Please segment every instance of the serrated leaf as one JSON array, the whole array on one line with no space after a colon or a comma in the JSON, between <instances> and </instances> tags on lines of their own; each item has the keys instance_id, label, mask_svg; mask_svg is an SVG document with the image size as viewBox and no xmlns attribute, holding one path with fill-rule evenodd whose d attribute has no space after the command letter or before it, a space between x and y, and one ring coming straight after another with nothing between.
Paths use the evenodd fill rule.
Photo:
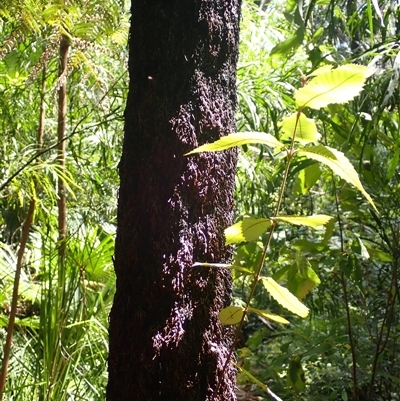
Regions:
<instances>
[{"instance_id":1,"label":"serrated leaf","mask_svg":"<svg viewBox=\"0 0 400 401\"><path fill-rule=\"evenodd\" d=\"M268 292L279 304L293 313L299 316L304 318L308 315L309 309L302 303L287 289L276 282L270 277L261 277L261 280L264 287Z\"/></svg>"},{"instance_id":2,"label":"serrated leaf","mask_svg":"<svg viewBox=\"0 0 400 401\"><path fill-rule=\"evenodd\" d=\"M302 279L301 283L298 287L296 294L299 299L304 299L308 293L312 291L315 288L316 284L311 280L307 278L308 279Z\"/></svg>"},{"instance_id":3,"label":"serrated leaf","mask_svg":"<svg viewBox=\"0 0 400 401\"><path fill-rule=\"evenodd\" d=\"M248 310L264 318L280 323L285 324L289 324L289 321L284 318L280 316L267 311L257 309L250 307L249 306Z\"/></svg>"},{"instance_id":4,"label":"serrated leaf","mask_svg":"<svg viewBox=\"0 0 400 401\"><path fill-rule=\"evenodd\" d=\"M192 265L192 267L199 267L199 266L203 267L214 268L224 268L239 271L246 274L250 275L254 275L254 272L247 268L243 267L239 265L230 264L216 263L205 263L197 262Z\"/></svg>"},{"instance_id":5,"label":"serrated leaf","mask_svg":"<svg viewBox=\"0 0 400 401\"><path fill-rule=\"evenodd\" d=\"M203 145L185 154L185 155L189 155L202 152L209 152L220 151L239 146L246 144L263 144L273 148L278 147L284 147L284 145L280 142L273 136L269 134L261 132L240 132L238 133L230 134L219 139L215 142Z\"/></svg>"},{"instance_id":6,"label":"serrated leaf","mask_svg":"<svg viewBox=\"0 0 400 401\"><path fill-rule=\"evenodd\" d=\"M365 197L377 212L377 209L372 199L363 187L356 171L351 163L343 153L327 146L318 145L301 149L297 152L300 156L304 156L311 159L316 160L328 166L336 174L349 183L355 186Z\"/></svg>"},{"instance_id":7,"label":"serrated leaf","mask_svg":"<svg viewBox=\"0 0 400 401\"><path fill-rule=\"evenodd\" d=\"M291 140L295 131L295 141L305 144L318 141L320 138L316 125L313 119L309 119L302 113L295 113L290 116L285 117L281 123L281 127L282 133L281 140Z\"/></svg>"},{"instance_id":8,"label":"serrated leaf","mask_svg":"<svg viewBox=\"0 0 400 401\"><path fill-rule=\"evenodd\" d=\"M330 221L333 217L325 215L314 215L310 216L279 216L275 218L272 219L276 221L281 221L296 225L303 225L314 228L315 227L322 226Z\"/></svg>"},{"instance_id":9,"label":"serrated leaf","mask_svg":"<svg viewBox=\"0 0 400 401\"><path fill-rule=\"evenodd\" d=\"M243 242L248 241L252 241L257 239L270 227L271 223L270 219L263 219L249 218L245 217L243 220L229 227L225 230L226 244L231 244Z\"/></svg>"},{"instance_id":10,"label":"serrated leaf","mask_svg":"<svg viewBox=\"0 0 400 401\"><path fill-rule=\"evenodd\" d=\"M360 93L365 83L366 78L373 73L366 67L353 64L348 64L320 74L314 78L306 85L295 92L295 99L297 104L300 108L307 107L319 109L333 103L343 104L351 100Z\"/></svg>"},{"instance_id":11,"label":"serrated leaf","mask_svg":"<svg viewBox=\"0 0 400 401\"><path fill-rule=\"evenodd\" d=\"M240 323L242 319L244 312L244 308L235 306L229 306L229 307L222 309L219 313L219 318L221 322L222 325L232 325Z\"/></svg>"}]
</instances>

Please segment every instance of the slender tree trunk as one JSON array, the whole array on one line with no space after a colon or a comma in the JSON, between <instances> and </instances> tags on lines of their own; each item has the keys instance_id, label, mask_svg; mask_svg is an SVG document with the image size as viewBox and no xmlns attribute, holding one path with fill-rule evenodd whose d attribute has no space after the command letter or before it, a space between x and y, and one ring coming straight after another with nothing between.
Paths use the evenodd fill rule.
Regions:
<instances>
[{"instance_id":1,"label":"slender tree trunk","mask_svg":"<svg viewBox=\"0 0 400 401\"><path fill-rule=\"evenodd\" d=\"M177 0L173 2L162 0L134 0L132 10L129 70L130 74L130 88L125 116L126 120L123 153L119 168L121 181L118 210L118 225L115 256L117 287L110 319L109 381L106 396L109 401L160 400L234 400L235 370L231 364L222 372L232 341L231 330L221 327L217 313L231 301L231 275L226 271L191 266L195 262L228 262L230 257L229 249L224 244L223 230L232 223L233 197L236 151L208 153L186 158L185 153L202 144L234 131L234 113L236 105L236 65L238 53L238 28L240 16L240 0Z\"/></svg>"},{"instance_id":2,"label":"slender tree trunk","mask_svg":"<svg viewBox=\"0 0 400 401\"><path fill-rule=\"evenodd\" d=\"M26 218L23 224L22 228L20 245L18 251L16 268L13 286L12 305L8 323L6 340L4 346L2 366L0 374L0 401L3 401L3 393L5 388L9 361L11 352L11 348L14 331L15 320L17 311L19 292L19 285L25 251L29 236L30 230L32 225L36 204L36 193L39 187L39 183L35 180L34 184L35 192L31 198ZM37 142L38 144L38 150L40 151L42 147L45 125L46 105L45 101L46 87L46 70L44 66L42 74L41 100L40 105L39 121Z\"/></svg>"},{"instance_id":3,"label":"slender tree trunk","mask_svg":"<svg viewBox=\"0 0 400 401\"><path fill-rule=\"evenodd\" d=\"M65 258L66 217L66 188L63 175L66 171L65 162L65 153L66 149L65 136L66 126L67 104L67 91L66 87L69 46L68 40L63 36L60 42L60 56L58 102L58 123L57 128L59 145L58 146L58 162L60 170L60 173L58 181L58 219L59 241L59 249L60 263L63 265Z\"/></svg>"}]
</instances>

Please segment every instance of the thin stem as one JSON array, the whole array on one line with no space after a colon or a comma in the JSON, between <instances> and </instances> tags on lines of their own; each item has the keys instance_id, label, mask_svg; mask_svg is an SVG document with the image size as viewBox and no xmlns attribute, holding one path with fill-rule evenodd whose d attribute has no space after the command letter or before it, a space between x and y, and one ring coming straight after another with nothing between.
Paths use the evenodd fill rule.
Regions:
<instances>
[{"instance_id":1,"label":"thin stem","mask_svg":"<svg viewBox=\"0 0 400 401\"><path fill-rule=\"evenodd\" d=\"M393 315L395 305L398 294L397 277L397 269L398 267L397 258L392 264L392 277L390 286L388 290L388 296L384 315L376 344L376 349L373 362L369 390L369 400L372 400L373 393L373 389L376 376L379 357L385 349L388 341L392 324L392 319L389 318L389 314ZM384 339L384 332L386 323L387 325L386 332L386 336Z\"/></svg>"},{"instance_id":2,"label":"thin stem","mask_svg":"<svg viewBox=\"0 0 400 401\"><path fill-rule=\"evenodd\" d=\"M10 314L7 329L6 341L4 347L2 369L0 375L0 401L4 398L3 397L6 381L10 356L17 309L20 278L24 255L35 210L36 202L35 198L39 183L35 181L34 186L35 192L31 198L26 219L22 227L21 241L17 256L17 262L13 286L13 290ZM46 109L45 104L46 82L46 69L43 67L42 79L41 98L39 118L38 137L37 138L39 149L42 147L45 123L45 113Z\"/></svg>"},{"instance_id":3,"label":"thin stem","mask_svg":"<svg viewBox=\"0 0 400 401\"><path fill-rule=\"evenodd\" d=\"M0 400L2 400L5 387L9 361L10 357L13 334L18 300L19 284L23 261L23 257L33 218L35 206L35 200L32 199L29 206L27 217L23 225L21 237L21 241L17 257L17 262L13 286L12 303L7 329L6 341L4 347L3 363L0 378Z\"/></svg>"},{"instance_id":4,"label":"thin stem","mask_svg":"<svg viewBox=\"0 0 400 401\"><path fill-rule=\"evenodd\" d=\"M59 240L60 244L59 253L61 264L63 264L65 260L65 253L66 249L65 245L66 229L66 187L64 179L66 168L66 158L65 154L66 150L66 143L64 140L66 128L67 102L66 84L67 76L67 69L69 46L68 40L63 36L60 43L60 59L59 86L58 113L58 140L59 144L58 151L58 161L60 168L60 173L58 180L58 218Z\"/></svg>"},{"instance_id":5,"label":"thin stem","mask_svg":"<svg viewBox=\"0 0 400 401\"><path fill-rule=\"evenodd\" d=\"M264 265L269 247L277 224L274 218L278 217L282 202L291 163L295 152L294 148L295 138L300 117L301 109L299 109L297 113L297 117L295 126L289 149L287 151L287 161L282 181L279 192L276 206L267 239L263 248L262 256L259 264L257 268L247 301L240 321L235 332L235 335L233 343L227 357L220 376L222 377L230 361L241 332L245 318L246 318L250 305L252 299ZM218 394L219 387L222 380L219 379L215 394Z\"/></svg>"},{"instance_id":6,"label":"thin stem","mask_svg":"<svg viewBox=\"0 0 400 401\"><path fill-rule=\"evenodd\" d=\"M345 276L342 270L340 276L340 280L342 287L344 301L346 313L347 327L352 359L352 369L353 391L353 401L358 401L358 396L357 387L358 387L356 355L355 345L353 335L351 323L350 305L349 304L347 288ZM344 247L343 226L342 224L339 206L339 200L335 180L335 179L332 173L332 179L335 195L335 200L336 212L338 221L340 237L341 247L341 253L344 254Z\"/></svg>"}]
</instances>

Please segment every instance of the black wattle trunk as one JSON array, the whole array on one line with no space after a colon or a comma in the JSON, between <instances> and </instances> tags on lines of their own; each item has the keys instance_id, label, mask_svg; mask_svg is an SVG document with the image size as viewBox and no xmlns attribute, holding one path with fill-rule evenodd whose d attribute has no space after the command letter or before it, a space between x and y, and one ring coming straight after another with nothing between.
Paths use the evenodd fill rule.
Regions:
<instances>
[{"instance_id":1,"label":"black wattle trunk","mask_svg":"<svg viewBox=\"0 0 400 401\"><path fill-rule=\"evenodd\" d=\"M197 146L234 131L234 113L236 105L236 70L240 8L240 0L133 0L130 39L130 87L125 115L126 120L123 153L120 165L121 186L119 196L115 265L117 286L114 303L110 316L110 339L108 401L193 400L234 400L235 371L231 364L221 377L221 372L232 341L231 330L221 327L217 313L231 301L231 277L228 271L192 266L194 262L225 262L229 260L229 250L224 244L223 230L232 223L234 177L236 162L236 151L203 154L187 157L183 155ZM222 381L216 396L217 380Z\"/></svg>"}]
</instances>

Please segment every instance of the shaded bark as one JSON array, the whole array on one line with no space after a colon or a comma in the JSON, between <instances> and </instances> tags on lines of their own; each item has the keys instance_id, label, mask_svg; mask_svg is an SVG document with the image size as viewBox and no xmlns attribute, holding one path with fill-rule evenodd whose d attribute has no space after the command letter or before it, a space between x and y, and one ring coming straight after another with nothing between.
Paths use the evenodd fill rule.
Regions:
<instances>
[{"instance_id":1,"label":"shaded bark","mask_svg":"<svg viewBox=\"0 0 400 401\"><path fill-rule=\"evenodd\" d=\"M185 153L202 144L234 131L234 113L236 105L236 65L238 53L238 33L240 0L134 0L132 4L129 69L130 87L125 115L125 129L123 153L119 168L121 181L118 209L118 225L115 256L117 287L110 319L109 381L106 396L109 401L138 400L234 400L235 371L231 364L221 373L233 339L231 331L220 326L217 313L231 301L231 275L225 271L191 266L195 262L228 262L231 252L224 244L223 230L232 223L234 177L236 162L236 151L230 151L186 157ZM214 393L220 380L219 394Z\"/></svg>"}]
</instances>

